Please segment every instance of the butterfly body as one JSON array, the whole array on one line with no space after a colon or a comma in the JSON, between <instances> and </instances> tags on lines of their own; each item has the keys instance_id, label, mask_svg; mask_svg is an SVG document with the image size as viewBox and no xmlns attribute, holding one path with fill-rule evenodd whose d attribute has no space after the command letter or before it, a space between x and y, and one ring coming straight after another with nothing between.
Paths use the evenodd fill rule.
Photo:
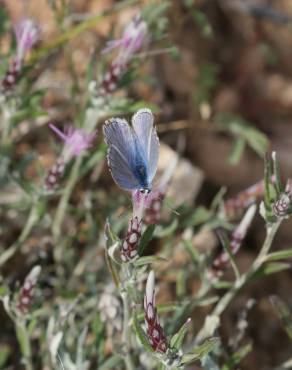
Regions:
<instances>
[{"instance_id":1,"label":"butterfly body","mask_svg":"<svg viewBox=\"0 0 292 370\"><path fill-rule=\"evenodd\" d=\"M118 118L113 118L107 121L104 126L104 130L105 140L109 147L107 157L109 166L114 180L120 187L126 190L139 190L149 192L152 187L152 181L156 173L159 148L159 142L153 122L153 115L149 109L141 109L133 116L132 123L132 128L124 119Z\"/></svg>"}]
</instances>

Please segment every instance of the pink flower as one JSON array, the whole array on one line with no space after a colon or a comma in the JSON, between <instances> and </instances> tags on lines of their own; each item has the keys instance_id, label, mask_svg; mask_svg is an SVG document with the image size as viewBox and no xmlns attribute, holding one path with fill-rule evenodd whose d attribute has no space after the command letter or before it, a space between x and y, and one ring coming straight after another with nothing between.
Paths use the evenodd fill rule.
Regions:
<instances>
[{"instance_id":1,"label":"pink flower","mask_svg":"<svg viewBox=\"0 0 292 370\"><path fill-rule=\"evenodd\" d=\"M14 26L14 30L17 42L17 59L19 63L21 63L25 57L26 54L38 40L39 38L40 33L40 29L36 23L30 19L26 18L22 20L19 23Z\"/></svg>"},{"instance_id":2,"label":"pink flower","mask_svg":"<svg viewBox=\"0 0 292 370\"><path fill-rule=\"evenodd\" d=\"M87 133L81 129L77 129L71 126L64 133L58 129L55 125L49 123L49 127L65 142L65 145L63 151L64 162L66 163L74 157L78 156L84 151L91 147L93 141L97 135L97 130L91 133Z\"/></svg>"},{"instance_id":3,"label":"pink flower","mask_svg":"<svg viewBox=\"0 0 292 370\"><path fill-rule=\"evenodd\" d=\"M233 256L238 252L247 233L253 219L255 215L257 207L253 203L248 209L242 219L233 232L231 236L229 247L231 252ZM212 264L212 268L208 272L209 277L214 281L215 281L222 276L224 270L228 268L230 264L230 259L228 254L226 251L222 251L215 259Z\"/></svg>"},{"instance_id":4,"label":"pink flower","mask_svg":"<svg viewBox=\"0 0 292 370\"><path fill-rule=\"evenodd\" d=\"M124 31L123 35L121 39L113 40L108 41L106 46L101 53L107 53L115 49L119 48L120 50L114 64L119 65L124 67L141 48L147 36L148 28L146 22L142 20L141 16L137 15L127 26Z\"/></svg>"}]
</instances>

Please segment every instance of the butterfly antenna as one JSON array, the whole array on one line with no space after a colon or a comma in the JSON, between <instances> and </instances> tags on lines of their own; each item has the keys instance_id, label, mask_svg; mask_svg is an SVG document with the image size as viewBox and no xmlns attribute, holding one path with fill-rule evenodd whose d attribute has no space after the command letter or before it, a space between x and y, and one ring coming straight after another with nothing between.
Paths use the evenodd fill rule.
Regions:
<instances>
[{"instance_id":1,"label":"butterfly antenna","mask_svg":"<svg viewBox=\"0 0 292 370\"><path fill-rule=\"evenodd\" d=\"M172 213L176 215L176 216L180 216L180 213L172 207L169 201L170 200L165 199L165 204L167 207L171 212Z\"/></svg>"}]
</instances>

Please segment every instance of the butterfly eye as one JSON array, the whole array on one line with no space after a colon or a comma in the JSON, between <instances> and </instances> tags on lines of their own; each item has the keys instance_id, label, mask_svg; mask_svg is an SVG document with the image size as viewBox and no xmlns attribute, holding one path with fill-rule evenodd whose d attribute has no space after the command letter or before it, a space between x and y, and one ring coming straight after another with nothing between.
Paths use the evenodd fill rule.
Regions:
<instances>
[{"instance_id":1,"label":"butterfly eye","mask_svg":"<svg viewBox=\"0 0 292 370\"><path fill-rule=\"evenodd\" d=\"M145 188L139 190L140 192L141 193L146 195L150 193L151 191L151 189Z\"/></svg>"}]
</instances>

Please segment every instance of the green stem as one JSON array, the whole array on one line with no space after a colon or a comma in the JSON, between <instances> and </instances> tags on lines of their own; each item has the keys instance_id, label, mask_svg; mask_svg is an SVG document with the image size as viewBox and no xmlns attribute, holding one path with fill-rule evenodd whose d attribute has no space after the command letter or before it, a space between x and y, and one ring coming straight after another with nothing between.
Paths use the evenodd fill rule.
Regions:
<instances>
[{"instance_id":1,"label":"green stem","mask_svg":"<svg viewBox=\"0 0 292 370\"><path fill-rule=\"evenodd\" d=\"M82 157L78 157L75 161L72 167L68 182L66 187L59 202L58 206L52 226L52 232L54 237L56 241L58 240L60 236L62 223L64 218L68 203L72 192L78 180L80 168L82 163Z\"/></svg>"},{"instance_id":2,"label":"green stem","mask_svg":"<svg viewBox=\"0 0 292 370\"><path fill-rule=\"evenodd\" d=\"M2 124L1 141L1 146L4 147L8 146L9 142L10 124L11 113L8 107L2 104L1 126Z\"/></svg>"},{"instance_id":3,"label":"green stem","mask_svg":"<svg viewBox=\"0 0 292 370\"><path fill-rule=\"evenodd\" d=\"M257 272L264 262L267 255L270 249L276 233L281 223L281 219L275 223L267 227L267 232L266 237L260 252L258 256L248 271L239 278L235 282L234 286L222 297L215 307L213 311L210 316L213 317L219 317L223 313L230 303L238 293L247 283L253 275ZM196 338L196 343L200 342L205 339L208 335L207 321L206 320L203 327L198 334Z\"/></svg>"},{"instance_id":4,"label":"green stem","mask_svg":"<svg viewBox=\"0 0 292 370\"><path fill-rule=\"evenodd\" d=\"M122 339L126 352L124 359L125 364L127 370L134 370L134 367L130 353L131 349L131 334L130 325L129 304L129 299L128 294L126 290L125 290L121 292L121 294L123 305L123 328Z\"/></svg>"},{"instance_id":5,"label":"green stem","mask_svg":"<svg viewBox=\"0 0 292 370\"><path fill-rule=\"evenodd\" d=\"M24 362L26 370L33 370L32 360L31 355L31 345L29 336L28 331L24 322L21 321L16 323L16 331L18 342L20 347Z\"/></svg>"},{"instance_id":6,"label":"green stem","mask_svg":"<svg viewBox=\"0 0 292 370\"><path fill-rule=\"evenodd\" d=\"M39 199L37 195L37 198L33 200L33 203L28 217L25 225L20 235L16 241L7 249L1 254L0 259L0 266L4 265L16 252L21 246L24 241L26 240L37 221L39 217L38 214L38 201Z\"/></svg>"},{"instance_id":7,"label":"green stem","mask_svg":"<svg viewBox=\"0 0 292 370\"><path fill-rule=\"evenodd\" d=\"M278 230L278 229L281 224L282 220L278 220L277 222L267 227L267 234L262 248L258 256L254 262L254 266L255 266L262 263L263 260L269 252L272 243L274 239L275 235Z\"/></svg>"}]
</instances>

